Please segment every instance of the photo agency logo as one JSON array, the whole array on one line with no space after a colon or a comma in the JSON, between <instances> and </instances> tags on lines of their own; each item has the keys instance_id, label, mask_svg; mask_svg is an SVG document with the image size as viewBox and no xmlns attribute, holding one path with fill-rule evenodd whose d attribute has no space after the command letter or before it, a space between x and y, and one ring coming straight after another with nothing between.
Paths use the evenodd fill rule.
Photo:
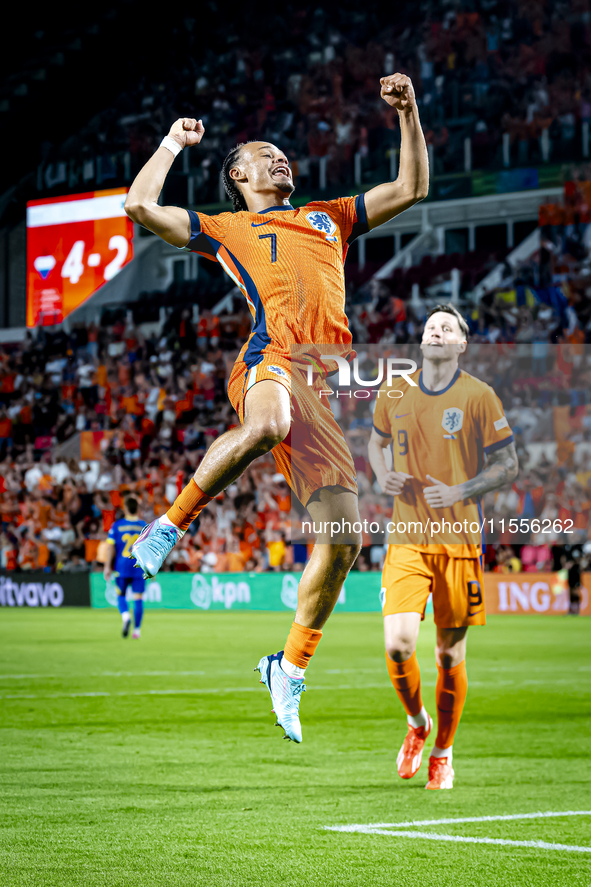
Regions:
<instances>
[{"instance_id":1,"label":"photo agency logo","mask_svg":"<svg viewBox=\"0 0 591 887\"><path fill-rule=\"evenodd\" d=\"M410 377L416 372L418 367L416 361L411 359L391 357L377 359L376 374L372 379L362 379L360 371L360 360L356 355L351 361L342 355L328 354L321 354L317 360L310 363L307 368L307 386L315 385L314 372L335 377L325 364L336 363L338 368L335 380L339 390L324 389L319 392L321 398L333 396L340 397L346 396L361 399L368 399L372 398L372 392L366 389L377 388L376 396L383 394L390 398L397 399L401 398L404 392L390 387L395 379L402 378L412 387L417 387L417 383ZM359 390L347 391L340 391L340 389L350 389L355 385L361 386ZM380 386L385 382L389 389L380 390Z\"/></svg>"},{"instance_id":2,"label":"photo agency logo","mask_svg":"<svg viewBox=\"0 0 591 887\"><path fill-rule=\"evenodd\" d=\"M499 564L513 558L520 565L513 543L523 547L526 568L539 563L548 569L548 559L527 546L588 543L591 451L591 348L538 342L513 347L473 341L461 353L454 343L306 344L293 351L292 397L291 464L294 499L291 527L292 540L335 543L351 539L361 527L365 549L375 548L377 560L380 545L425 545L436 544L480 546L485 542L501 545ZM300 506L319 488L336 484L357 494L358 512L345 527L331 514L322 515L322 526Z\"/></svg>"}]
</instances>

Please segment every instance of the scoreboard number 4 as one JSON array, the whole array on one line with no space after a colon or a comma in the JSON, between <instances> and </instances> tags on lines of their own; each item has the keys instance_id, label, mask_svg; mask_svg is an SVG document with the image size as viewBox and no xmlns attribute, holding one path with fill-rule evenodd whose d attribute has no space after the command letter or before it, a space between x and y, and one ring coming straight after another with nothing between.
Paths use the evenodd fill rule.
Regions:
<instances>
[{"instance_id":1,"label":"scoreboard number 4","mask_svg":"<svg viewBox=\"0 0 591 887\"><path fill-rule=\"evenodd\" d=\"M61 277L69 279L71 284L77 284L84 271L83 257L85 245L84 241L78 240L73 245L61 269Z\"/></svg>"}]
</instances>

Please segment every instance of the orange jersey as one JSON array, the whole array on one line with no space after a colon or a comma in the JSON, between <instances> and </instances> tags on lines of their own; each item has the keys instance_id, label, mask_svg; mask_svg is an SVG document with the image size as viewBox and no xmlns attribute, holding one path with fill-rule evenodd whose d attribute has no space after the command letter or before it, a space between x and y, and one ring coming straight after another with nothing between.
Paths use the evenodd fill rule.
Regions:
<instances>
[{"instance_id":1,"label":"orange jersey","mask_svg":"<svg viewBox=\"0 0 591 887\"><path fill-rule=\"evenodd\" d=\"M431 554L444 553L452 557L474 557L479 555L482 536L483 517L479 499L468 499L446 508L432 508L426 502L423 489L433 485L427 474L449 486L460 484L476 476L484 468L484 456L510 444L514 440L501 403L491 386L458 369L449 385L441 391L431 391L423 385L421 369L409 376L417 385L412 387L404 377L390 385L382 384L377 397L373 422L377 434L392 439L393 463L392 470L412 475L412 480L407 481L401 494L395 497L392 521L398 528L390 534L390 544L404 544ZM402 392L402 397L390 398L388 392Z\"/></svg>"},{"instance_id":2,"label":"orange jersey","mask_svg":"<svg viewBox=\"0 0 591 887\"><path fill-rule=\"evenodd\" d=\"M312 203L297 209L289 205L271 208L260 213L241 211L210 216L190 211L191 235L187 248L210 259L218 261L246 298L253 320L253 330L239 356L249 368L258 364L264 355L277 354L289 359L291 345L308 343L349 344L352 339L344 309L345 305L344 261L350 242L368 230L364 197L360 196Z\"/></svg>"}]
</instances>

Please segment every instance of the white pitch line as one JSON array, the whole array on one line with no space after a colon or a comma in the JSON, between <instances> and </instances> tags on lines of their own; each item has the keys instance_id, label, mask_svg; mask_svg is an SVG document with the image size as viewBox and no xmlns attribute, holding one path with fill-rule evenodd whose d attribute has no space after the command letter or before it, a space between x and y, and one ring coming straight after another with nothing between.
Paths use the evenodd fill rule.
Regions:
<instances>
[{"instance_id":1,"label":"white pitch line","mask_svg":"<svg viewBox=\"0 0 591 887\"><path fill-rule=\"evenodd\" d=\"M123 691L114 693L98 691L63 693L35 694L8 694L0 695L0 699L10 700L27 699L36 699L40 700L64 698L117 697L115 698L128 697L182 695L204 695L249 692L257 692L259 687L241 687L239 688L197 688L152 690L129 692Z\"/></svg>"},{"instance_id":2,"label":"white pitch line","mask_svg":"<svg viewBox=\"0 0 591 887\"><path fill-rule=\"evenodd\" d=\"M168 676L203 676L207 673L203 671L139 671L118 672L105 671L96 673L89 673L86 677L135 677ZM0 680L52 679L71 679L71 673L63 674L0 674ZM229 673L235 674L235 671Z\"/></svg>"},{"instance_id":3,"label":"white pitch line","mask_svg":"<svg viewBox=\"0 0 591 887\"><path fill-rule=\"evenodd\" d=\"M572 852L591 853L591 847L553 843L542 841L521 841L480 837L461 836L411 831L390 831L382 829L373 829L366 826L355 829L357 833L373 834L394 837L401 837L413 839L424 839L436 841L469 843L508 846L552 850L559 850Z\"/></svg>"},{"instance_id":4,"label":"white pitch line","mask_svg":"<svg viewBox=\"0 0 591 887\"><path fill-rule=\"evenodd\" d=\"M31 699L46 699L92 697L124 697L162 695L211 694L222 694L248 692L258 692L258 686L251 687L203 688L169 689L157 689L141 691L124 691L118 692L96 691L89 691L31 694L27 693L17 694L0 694L0 700ZM318 686L310 688L315 691L326 691L333 692L337 690L366 689L389 689L380 684L360 685ZM390 692L392 686L388 685Z\"/></svg>"},{"instance_id":5,"label":"white pitch line","mask_svg":"<svg viewBox=\"0 0 591 887\"><path fill-rule=\"evenodd\" d=\"M525 841L496 838L451 835L438 833L403 830L410 826L435 825L444 825L462 823L526 820L537 820L546 818L578 816L591 816L591 810L584 811L551 811L517 814L439 819L433 820L419 820L395 823L379 823L363 825L325 826L326 830L341 832L364 834L448 842L470 843L552 850L560 850L570 852L591 853L591 846L571 845L534 840Z\"/></svg>"},{"instance_id":6,"label":"white pitch line","mask_svg":"<svg viewBox=\"0 0 591 887\"><path fill-rule=\"evenodd\" d=\"M353 831L362 828L378 829L393 828L402 828L427 825L437 825L461 823L504 821L550 818L566 816L591 816L591 810L586 811L536 812L530 813L488 816L438 819L407 821L395 823L371 823L363 825L354 824L349 826L325 826L327 830L342 831Z\"/></svg>"}]
</instances>

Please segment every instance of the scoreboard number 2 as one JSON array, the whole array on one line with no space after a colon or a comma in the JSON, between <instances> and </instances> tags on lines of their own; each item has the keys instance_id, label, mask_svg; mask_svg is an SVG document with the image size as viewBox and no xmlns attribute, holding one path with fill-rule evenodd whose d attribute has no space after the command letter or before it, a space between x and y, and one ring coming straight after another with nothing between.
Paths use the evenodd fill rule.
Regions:
<instances>
[{"instance_id":1,"label":"scoreboard number 2","mask_svg":"<svg viewBox=\"0 0 591 887\"><path fill-rule=\"evenodd\" d=\"M105 281L112 279L119 271L123 265L127 256L129 249L129 245L127 239L122 235L113 235L109 241L109 250L117 250L117 254L113 260L105 267L104 274Z\"/></svg>"}]
</instances>

